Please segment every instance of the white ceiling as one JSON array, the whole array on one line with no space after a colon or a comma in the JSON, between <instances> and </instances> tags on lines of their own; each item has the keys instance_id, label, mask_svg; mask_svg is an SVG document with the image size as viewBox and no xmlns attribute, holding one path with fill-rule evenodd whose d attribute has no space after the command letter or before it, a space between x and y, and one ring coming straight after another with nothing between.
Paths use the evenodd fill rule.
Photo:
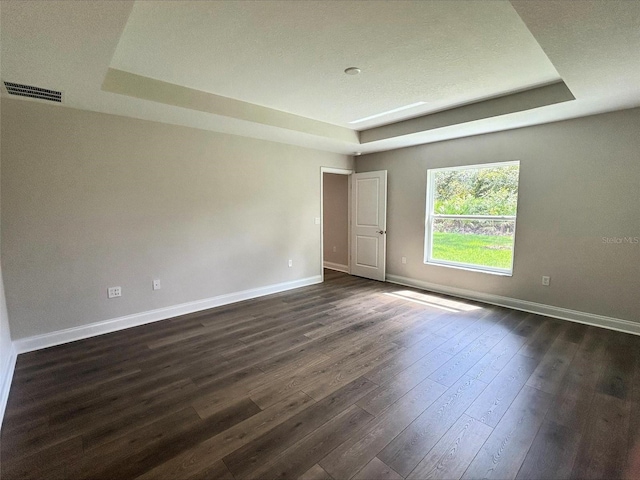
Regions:
<instances>
[{"instance_id":1,"label":"white ceiling","mask_svg":"<svg viewBox=\"0 0 640 480\"><path fill-rule=\"evenodd\" d=\"M111 63L117 69L343 126L349 126L348 122L421 101L428 103L409 112L414 115L559 80L559 75L511 5L503 1L463 1L453 2L289 1L200 2L136 2ZM392 118L385 117L358 124L358 129L389 122ZM344 68L358 66L363 72L357 76L345 75Z\"/></svg>"},{"instance_id":2,"label":"white ceiling","mask_svg":"<svg viewBox=\"0 0 640 480\"><path fill-rule=\"evenodd\" d=\"M281 1L143 2L93 0L89 2L59 1L1 1L1 79L64 91L67 106L259 138L344 153L369 152L565 119L640 105L640 1L568 1L564 0L480 1L372 1L306 2ZM348 128L356 128L347 122L419 101L428 103L404 112L357 124L358 130L546 84L563 79L577 100L362 144L353 135L353 140L309 133L211 111L202 111L101 90L110 68ZM351 65L362 68L360 76L347 76L342 71Z\"/></svg>"}]
</instances>

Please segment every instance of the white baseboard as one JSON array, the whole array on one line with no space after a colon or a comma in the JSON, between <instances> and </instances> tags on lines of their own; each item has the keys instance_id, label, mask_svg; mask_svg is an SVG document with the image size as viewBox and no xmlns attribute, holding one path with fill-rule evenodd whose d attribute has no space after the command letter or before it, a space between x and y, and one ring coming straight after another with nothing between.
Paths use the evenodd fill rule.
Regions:
<instances>
[{"instance_id":1,"label":"white baseboard","mask_svg":"<svg viewBox=\"0 0 640 480\"><path fill-rule=\"evenodd\" d=\"M330 262L324 261L323 264L324 268L341 272L348 273L349 273L349 269L348 265L346 265Z\"/></svg>"},{"instance_id":2,"label":"white baseboard","mask_svg":"<svg viewBox=\"0 0 640 480\"><path fill-rule=\"evenodd\" d=\"M7 364L4 371L0 373L0 430L3 421L9 395L17 358L17 353L12 343Z\"/></svg>"},{"instance_id":3,"label":"white baseboard","mask_svg":"<svg viewBox=\"0 0 640 480\"><path fill-rule=\"evenodd\" d=\"M635 322L553 306L517 299L452 287L440 285L395 275L387 275L386 280L391 283L407 286L490 304L551 317L609 329L640 336L640 322Z\"/></svg>"},{"instance_id":4,"label":"white baseboard","mask_svg":"<svg viewBox=\"0 0 640 480\"><path fill-rule=\"evenodd\" d=\"M297 288L320 283L323 278L319 275L298 280L271 285L218 296L210 298L134 314L40 335L14 340L14 349L17 354L24 353L66 343L133 327L199 311Z\"/></svg>"}]
</instances>

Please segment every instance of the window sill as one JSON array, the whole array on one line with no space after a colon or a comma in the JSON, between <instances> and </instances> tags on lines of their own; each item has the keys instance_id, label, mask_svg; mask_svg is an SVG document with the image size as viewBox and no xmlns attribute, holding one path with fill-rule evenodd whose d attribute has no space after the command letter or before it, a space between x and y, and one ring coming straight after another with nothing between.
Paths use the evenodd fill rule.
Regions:
<instances>
[{"instance_id":1,"label":"window sill","mask_svg":"<svg viewBox=\"0 0 640 480\"><path fill-rule=\"evenodd\" d=\"M469 266L459 265L441 262L428 261L424 261L424 265L443 267L450 268L472 272L477 273L481 273L500 276L511 277L513 276L513 272L504 272L473 267Z\"/></svg>"}]
</instances>

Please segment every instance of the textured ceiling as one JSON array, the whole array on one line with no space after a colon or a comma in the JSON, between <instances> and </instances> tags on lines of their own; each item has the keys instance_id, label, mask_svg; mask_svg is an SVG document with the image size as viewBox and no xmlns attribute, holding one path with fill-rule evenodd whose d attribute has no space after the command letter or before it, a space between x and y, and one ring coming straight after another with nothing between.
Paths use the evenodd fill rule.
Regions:
<instances>
[{"instance_id":1,"label":"textured ceiling","mask_svg":"<svg viewBox=\"0 0 640 480\"><path fill-rule=\"evenodd\" d=\"M575 5L564 0L531 1L521 0L512 2L516 10L527 22L527 26L536 37L540 45L554 63L562 77L577 97L592 100L616 96L630 100L640 100L640 0L579 2Z\"/></svg>"},{"instance_id":2,"label":"textured ceiling","mask_svg":"<svg viewBox=\"0 0 640 480\"><path fill-rule=\"evenodd\" d=\"M640 105L640 1L612 0L433 1L399 2L384 1L288 2L144 2L99 0L83 1L4 1L0 1L1 37L0 73L3 80L62 90L66 106L270 140L343 153L370 152L556 121ZM577 99L558 103L545 102L526 110L507 113L491 107L505 102L485 102L485 117L423 130L412 129L362 144L346 122L419 101L429 102L416 109L358 124L358 130L502 95L561 79ZM124 92L126 84L110 90L102 86L114 68L148 79L137 94ZM363 69L361 76L350 77L341 72L352 64ZM169 97L176 92L191 100L192 107ZM197 97L208 103L207 108L192 105ZM411 125L434 124L417 118Z\"/></svg>"},{"instance_id":3,"label":"textured ceiling","mask_svg":"<svg viewBox=\"0 0 640 480\"><path fill-rule=\"evenodd\" d=\"M556 81L559 75L511 5L504 1L405 1L344 1L136 2L111 63L113 68L343 126L354 120L421 101L428 104L401 113L358 124L358 129L383 123L402 116L419 114ZM354 65L363 70L359 76L345 75L343 70Z\"/></svg>"}]
</instances>

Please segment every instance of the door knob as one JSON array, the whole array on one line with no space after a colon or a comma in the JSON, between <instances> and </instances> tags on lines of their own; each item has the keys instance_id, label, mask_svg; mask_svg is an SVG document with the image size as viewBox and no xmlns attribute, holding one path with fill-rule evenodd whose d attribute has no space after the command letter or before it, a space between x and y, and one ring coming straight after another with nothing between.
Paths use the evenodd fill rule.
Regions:
<instances>
[{"instance_id":1,"label":"door knob","mask_svg":"<svg viewBox=\"0 0 640 480\"><path fill-rule=\"evenodd\" d=\"M385 234L386 232L387 231L380 230L376 232L380 234Z\"/></svg>"}]
</instances>

